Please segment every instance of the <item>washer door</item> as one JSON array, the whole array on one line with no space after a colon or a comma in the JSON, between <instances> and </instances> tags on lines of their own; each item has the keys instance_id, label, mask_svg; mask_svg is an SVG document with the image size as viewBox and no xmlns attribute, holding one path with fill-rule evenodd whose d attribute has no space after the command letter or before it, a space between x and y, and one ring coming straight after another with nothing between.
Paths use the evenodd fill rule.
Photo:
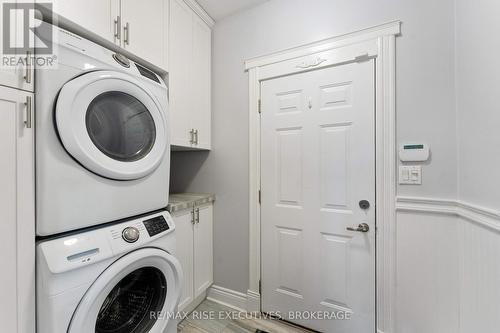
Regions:
<instances>
[{"instance_id":1,"label":"washer door","mask_svg":"<svg viewBox=\"0 0 500 333\"><path fill-rule=\"evenodd\" d=\"M78 77L65 84L61 90L56 104L56 124L62 142L67 152L86 168L103 177L120 180L130 180L142 178L154 171L161 164L167 145L166 123L163 109L157 98L144 88L138 80L127 74L109 71L96 71Z\"/></svg>"},{"instance_id":2,"label":"washer door","mask_svg":"<svg viewBox=\"0 0 500 333\"><path fill-rule=\"evenodd\" d=\"M86 293L76 309L67 333L162 333L165 329L171 316L176 310L180 297L180 282L182 278L180 264L174 257L164 251L154 248L145 248L133 252L119 259L105 270L92 285Z\"/></svg>"}]
</instances>

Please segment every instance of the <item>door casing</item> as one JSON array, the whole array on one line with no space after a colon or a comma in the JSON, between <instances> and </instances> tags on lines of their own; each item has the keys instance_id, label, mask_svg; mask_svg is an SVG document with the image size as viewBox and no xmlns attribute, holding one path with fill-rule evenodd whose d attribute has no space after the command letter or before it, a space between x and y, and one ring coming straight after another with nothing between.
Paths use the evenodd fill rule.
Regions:
<instances>
[{"instance_id":1,"label":"door casing","mask_svg":"<svg viewBox=\"0 0 500 333\"><path fill-rule=\"evenodd\" d=\"M262 80L353 62L358 62L370 59L375 59L376 77L375 85L376 95L375 111L376 117L375 128L376 156L376 240L376 321L377 331L394 331L395 297L395 246L396 240L395 225L396 170L397 166L396 151L395 100L395 79L396 63L395 44L396 38L401 32L401 21L395 21L271 54L247 60L244 65L249 75L249 210L249 288L247 292L247 311L260 311L260 250L261 246L260 231L261 218L260 213L260 89Z\"/></svg>"}]
</instances>

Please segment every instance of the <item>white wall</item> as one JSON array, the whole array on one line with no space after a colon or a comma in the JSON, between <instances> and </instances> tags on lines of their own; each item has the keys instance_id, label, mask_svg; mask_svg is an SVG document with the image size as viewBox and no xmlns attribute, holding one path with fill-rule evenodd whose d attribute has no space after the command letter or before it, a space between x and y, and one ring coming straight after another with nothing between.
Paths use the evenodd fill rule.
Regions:
<instances>
[{"instance_id":1,"label":"white wall","mask_svg":"<svg viewBox=\"0 0 500 333\"><path fill-rule=\"evenodd\" d=\"M404 195L448 197L456 197L456 167L453 48L454 44L454 21L453 0L380 0L274 0L254 8L227 18L217 23L214 32L213 69L213 151L205 157L181 153L174 154L174 179L180 174L184 181L174 183L174 190L210 191L217 194L215 213L215 284L242 292L248 289L248 78L243 66L245 59L398 19L403 21L403 36L397 38L397 125L399 142L421 140L430 143L433 151L432 161L424 167L423 186L399 187L398 192ZM189 174L195 178L183 177L183 161L195 160L195 165Z\"/></svg>"},{"instance_id":2,"label":"white wall","mask_svg":"<svg viewBox=\"0 0 500 333\"><path fill-rule=\"evenodd\" d=\"M500 86L500 62L498 56L500 52L500 39L495 36L500 29L500 2L495 0L457 0L457 37L456 41L457 77L457 102L459 157L459 196L461 200L500 210L500 112L499 108Z\"/></svg>"}]
</instances>

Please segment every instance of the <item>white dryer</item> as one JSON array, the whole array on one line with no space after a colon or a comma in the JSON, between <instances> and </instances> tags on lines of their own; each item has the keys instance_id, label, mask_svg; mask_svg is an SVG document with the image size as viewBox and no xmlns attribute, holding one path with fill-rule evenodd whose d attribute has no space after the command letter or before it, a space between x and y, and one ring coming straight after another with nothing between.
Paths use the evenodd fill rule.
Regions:
<instances>
[{"instance_id":1,"label":"white dryer","mask_svg":"<svg viewBox=\"0 0 500 333\"><path fill-rule=\"evenodd\" d=\"M168 124L167 86L157 74L129 60L123 56L55 26L57 33L57 44L58 52L55 69L42 68L36 71L36 163L37 235L46 236L96 225L164 208L168 202L170 150Z\"/></svg>"},{"instance_id":2,"label":"white dryer","mask_svg":"<svg viewBox=\"0 0 500 333\"><path fill-rule=\"evenodd\" d=\"M174 256L175 248L174 224L168 212L162 211L154 214L89 231L41 241L37 245L37 333L177 333L177 322L176 313L181 290L182 273L180 265Z\"/></svg>"}]
</instances>

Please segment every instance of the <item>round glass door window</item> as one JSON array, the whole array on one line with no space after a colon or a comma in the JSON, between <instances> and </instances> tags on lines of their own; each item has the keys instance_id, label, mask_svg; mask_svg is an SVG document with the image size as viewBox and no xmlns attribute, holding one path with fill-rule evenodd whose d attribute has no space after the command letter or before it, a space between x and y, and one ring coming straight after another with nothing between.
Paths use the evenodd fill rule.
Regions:
<instances>
[{"instance_id":1,"label":"round glass door window","mask_svg":"<svg viewBox=\"0 0 500 333\"><path fill-rule=\"evenodd\" d=\"M150 152L155 142L156 136L156 129L154 120L146 106L136 98L126 93L117 91L109 91L96 96L88 106L86 114L86 123L87 131L94 145L104 154L113 159L124 162L131 162L140 160Z\"/></svg>"},{"instance_id":2,"label":"round glass door window","mask_svg":"<svg viewBox=\"0 0 500 333\"><path fill-rule=\"evenodd\" d=\"M157 313L162 310L164 305L167 291L166 279L161 271L153 267L143 267L132 272L120 281L111 291L104 301L98 314L95 329L96 333L148 333L155 323L158 315L152 317L151 312Z\"/></svg>"}]
</instances>

